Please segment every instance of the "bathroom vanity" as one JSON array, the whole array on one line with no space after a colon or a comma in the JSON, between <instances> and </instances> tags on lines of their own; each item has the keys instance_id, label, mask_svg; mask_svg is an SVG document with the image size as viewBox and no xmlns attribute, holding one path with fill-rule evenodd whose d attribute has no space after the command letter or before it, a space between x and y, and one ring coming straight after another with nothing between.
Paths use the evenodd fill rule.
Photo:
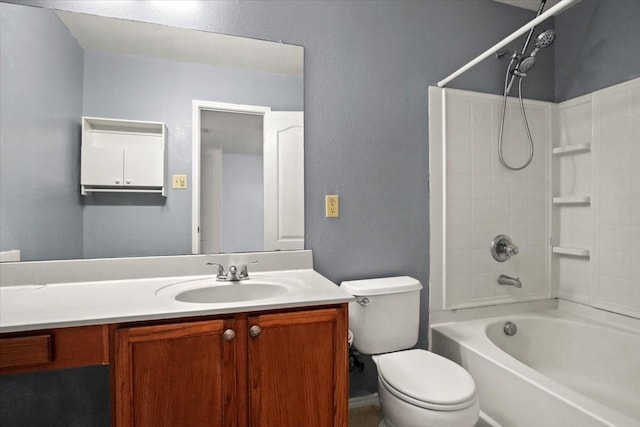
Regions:
<instances>
[{"instance_id":1,"label":"bathroom vanity","mask_svg":"<svg viewBox=\"0 0 640 427\"><path fill-rule=\"evenodd\" d=\"M301 269L257 272L241 283L216 282L213 275L180 276L30 285L2 286L0 329L0 372L4 374L108 364L110 369L112 426L162 425L265 426L299 425L346 426L348 417L347 302L352 298L334 284L311 269ZM286 292L272 297L252 299L250 287L238 300L219 303L183 302L175 297L195 289L218 289L234 291L242 286L275 286L279 283L287 287ZM202 260L203 256L189 257Z\"/></svg>"}]
</instances>

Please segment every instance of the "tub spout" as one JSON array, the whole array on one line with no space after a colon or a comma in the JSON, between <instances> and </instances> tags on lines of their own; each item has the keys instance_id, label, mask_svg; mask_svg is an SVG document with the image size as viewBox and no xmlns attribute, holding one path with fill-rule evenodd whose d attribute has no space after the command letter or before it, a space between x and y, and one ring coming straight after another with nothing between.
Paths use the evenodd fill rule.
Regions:
<instances>
[{"instance_id":1,"label":"tub spout","mask_svg":"<svg viewBox=\"0 0 640 427\"><path fill-rule=\"evenodd\" d=\"M522 284L519 278L515 278L504 274L501 274L498 278L498 283L502 285L511 286L517 288L521 288Z\"/></svg>"}]
</instances>

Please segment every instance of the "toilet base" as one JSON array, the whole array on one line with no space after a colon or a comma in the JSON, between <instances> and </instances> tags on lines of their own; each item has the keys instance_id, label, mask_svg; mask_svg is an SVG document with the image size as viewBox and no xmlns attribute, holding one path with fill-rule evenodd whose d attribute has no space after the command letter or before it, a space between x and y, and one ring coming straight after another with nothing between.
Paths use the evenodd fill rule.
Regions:
<instances>
[{"instance_id":1,"label":"toilet base","mask_svg":"<svg viewBox=\"0 0 640 427\"><path fill-rule=\"evenodd\" d=\"M388 391L385 386L379 380L378 385L379 400L382 412L383 418L378 427L449 427L453 426L460 427L474 427L479 417L479 403L477 398L474 403L464 409L453 411L438 411L422 408L403 401Z\"/></svg>"}]
</instances>

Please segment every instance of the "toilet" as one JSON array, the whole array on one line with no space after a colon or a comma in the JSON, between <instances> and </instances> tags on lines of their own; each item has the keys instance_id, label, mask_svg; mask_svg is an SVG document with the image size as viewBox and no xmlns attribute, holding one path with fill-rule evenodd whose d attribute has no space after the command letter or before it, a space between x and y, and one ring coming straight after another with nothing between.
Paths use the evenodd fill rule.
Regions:
<instances>
[{"instance_id":1,"label":"toilet","mask_svg":"<svg viewBox=\"0 0 640 427\"><path fill-rule=\"evenodd\" d=\"M418 337L421 283L414 278L404 276L386 278L348 281L342 282L340 287L356 297L356 301L349 303L349 327L353 336L353 345L360 353L372 355L378 371L378 394L383 417L379 427L473 427L479 418L479 403L473 378L465 369L446 358L422 349L411 349L417 342Z\"/></svg>"}]
</instances>

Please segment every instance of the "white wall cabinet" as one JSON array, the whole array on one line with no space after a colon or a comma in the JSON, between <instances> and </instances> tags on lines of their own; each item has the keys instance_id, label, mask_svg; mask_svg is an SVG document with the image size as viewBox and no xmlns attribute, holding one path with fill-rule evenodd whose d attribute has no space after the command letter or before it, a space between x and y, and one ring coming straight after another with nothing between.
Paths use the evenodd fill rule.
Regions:
<instances>
[{"instance_id":1,"label":"white wall cabinet","mask_svg":"<svg viewBox=\"0 0 640 427\"><path fill-rule=\"evenodd\" d=\"M81 189L81 194L86 195L92 192L137 192L160 193L165 197L166 143L166 127L164 123L121 120L87 117L82 117Z\"/></svg>"}]
</instances>

